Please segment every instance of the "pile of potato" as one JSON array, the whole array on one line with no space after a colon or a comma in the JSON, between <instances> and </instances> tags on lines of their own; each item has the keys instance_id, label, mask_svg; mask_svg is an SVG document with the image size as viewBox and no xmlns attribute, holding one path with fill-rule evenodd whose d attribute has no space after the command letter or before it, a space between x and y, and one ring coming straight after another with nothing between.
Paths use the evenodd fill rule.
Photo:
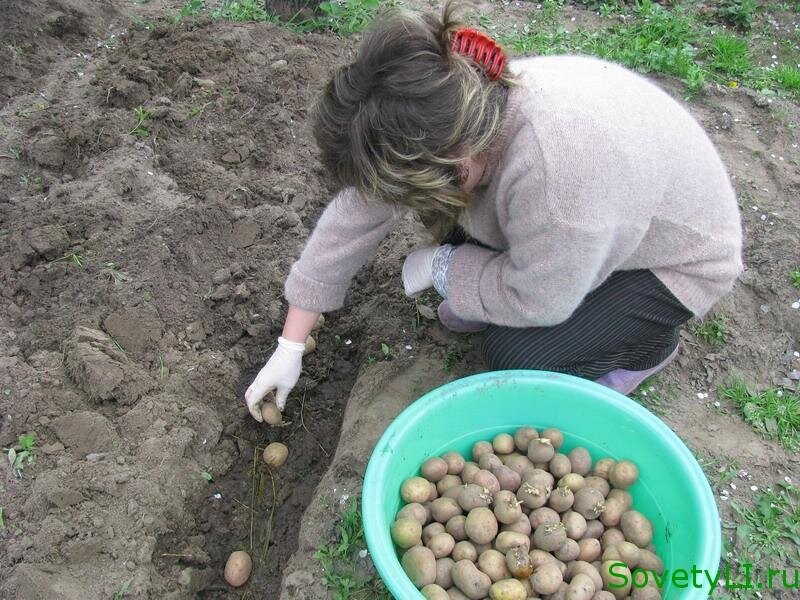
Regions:
<instances>
[{"instance_id":1,"label":"pile of potato","mask_svg":"<svg viewBox=\"0 0 800 600\"><path fill-rule=\"evenodd\" d=\"M412 582L428 600L623 600L660 600L660 593L651 576L645 587L631 586L631 568L663 573L663 564L652 545L653 529L648 519L632 508L633 500L627 489L639 479L637 465L627 460L599 459L594 465L587 449L578 446L566 454L558 452L564 439L560 430L522 427L513 436L505 433L473 445L471 462L454 451L427 460L421 467L421 476L404 480L400 491L404 504L391 527L391 537L401 553L401 564ZM622 588L609 585L622 583L621 574L628 578L628 585Z\"/></svg>"}]
</instances>

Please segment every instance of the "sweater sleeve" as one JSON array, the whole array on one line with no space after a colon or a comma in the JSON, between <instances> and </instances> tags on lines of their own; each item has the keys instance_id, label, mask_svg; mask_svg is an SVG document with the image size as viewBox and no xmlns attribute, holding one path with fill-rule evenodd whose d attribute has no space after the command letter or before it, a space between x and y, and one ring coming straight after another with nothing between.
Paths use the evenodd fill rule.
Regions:
<instances>
[{"instance_id":1,"label":"sweater sleeve","mask_svg":"<svg viewBox=\"0 0 800 600\"><path fill-rule=\"evenodd\" d=\"M401 219L404 212L384 203L363 201L353 188L346 188L336 195L324 211L305 246L300 257L293 265L285 284L284 294L289 304L310 311L325 312L341 308L352 279L374 252L378 245Z\"/></svg>"},{"instance_id":2,"label":"sweater sleeve","mask_svg":"<svg viewBox=\"0 0 800 600\"><path fill-rule=\"evenodd\" d=\"M508 242L508 251L500 252L469 244L462 245L455 252L447 274L447 295L452 309L461 319L514 327L552 326L567 320L589 292L599 281L612 253L633 251L618 247L613 226L594 222L588 224L566 219L559 211L536 210L537 203L523 193L509 202L507 218L500 224Z\"/></svg>"}]
</instances>

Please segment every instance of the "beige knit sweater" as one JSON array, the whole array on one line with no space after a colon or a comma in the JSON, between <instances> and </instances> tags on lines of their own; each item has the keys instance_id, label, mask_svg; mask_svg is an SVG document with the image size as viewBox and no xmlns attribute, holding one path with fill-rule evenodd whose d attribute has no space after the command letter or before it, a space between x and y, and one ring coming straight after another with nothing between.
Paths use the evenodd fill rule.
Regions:
<instances>
[{"instance_id":1,"label":"beige knit sweater","mask_svg":"<svg viewBox=\"0 0 800 600\"><path fill-rule=\"evenodd\" d=\"M486 171L461 222L470 235L496 251L469 244L457 248L447 274L448 298L455 313L463 319L510 326L550 326L566 320L586 295L616 270L651 269L682 303L699 317L729 290L742 269L740 217L735 195L720 157L702 128L680 104L648 80L619 66L593 58L562 56L528 58L511 62L520 84L510 90L502 130L489 155ZM338 193L323 214L286 282L285 295L290 304L323 313L341 307L352 277L403 215L403 210L375 202L362 202L352 188Z\"/></svg>"}]
</instances>

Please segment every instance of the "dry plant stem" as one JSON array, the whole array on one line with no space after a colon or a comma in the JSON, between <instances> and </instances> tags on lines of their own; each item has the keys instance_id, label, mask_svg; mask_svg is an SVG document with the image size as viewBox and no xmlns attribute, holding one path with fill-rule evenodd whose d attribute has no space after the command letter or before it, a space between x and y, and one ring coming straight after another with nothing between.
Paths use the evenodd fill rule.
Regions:
<instances>
[{"instance_id":1,"label":"dry plant stem","mask_svg":"<svg viewBox=\"0 0 800 600\"><path fill-rule=\"evenodd\" d=\"M277 503L275 479L271 469L267 468L271 479L272 493L272 503L268 520L268 528L267 533L262 550L262 556L261 554L262 561L265 561L268 553L273 525L273 519Z\"/></svg>"},{"instance_id":2,"label":"dry plant stem","mask_svg":"<svg viewBox=\"0 0 800 600\"><path fill-rule=\"evenodd\" d=\"M232 501L243 507L248 510L252 510L251 506L244 503L235 498L233 498Z\"/></svg>"},{"instance_id":3,"label":"dry plant stem","mask_svg":"<svg viewBox=\"0 0 800 600\"><path fill-rule=\"evenodd\" d=\"M257 468L257 459L258 449L256 445L253 452L253 461L251 485L250 528L250 552L253 553L253 536L255 504L255 488L256 490L255 480Z\"/></svg>"},{"instance_id":4,"label":"dry plant stem","mask_svg":"<svg viewBox=\"0 0 800 600\"><path fill-rule=\"evenodd\" d=\"M244 113L239 117L240 119L243 118L253 111L257 104L257 102L255 102L251 108Z\"/></svg>"}]
</instances>

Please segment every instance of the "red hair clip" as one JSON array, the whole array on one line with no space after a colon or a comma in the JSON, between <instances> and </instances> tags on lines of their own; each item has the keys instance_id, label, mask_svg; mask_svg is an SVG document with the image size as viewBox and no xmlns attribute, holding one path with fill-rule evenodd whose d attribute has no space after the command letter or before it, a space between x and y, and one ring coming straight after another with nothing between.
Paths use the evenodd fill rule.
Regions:
<instances>
[{"instance_id":1,"label":"red hair clip","mask_svg":"<svg viewBox=\"0 0 800 600\"><path fill-rule=\"evenodd\" d=\"M470 57L481 66L491 80L498 80L504 69L506 62L506 58L502 49L491 37L473 28L464 28L456 29L452 35L451 50L461 55Z\"/></svg>"}]
</instances>

